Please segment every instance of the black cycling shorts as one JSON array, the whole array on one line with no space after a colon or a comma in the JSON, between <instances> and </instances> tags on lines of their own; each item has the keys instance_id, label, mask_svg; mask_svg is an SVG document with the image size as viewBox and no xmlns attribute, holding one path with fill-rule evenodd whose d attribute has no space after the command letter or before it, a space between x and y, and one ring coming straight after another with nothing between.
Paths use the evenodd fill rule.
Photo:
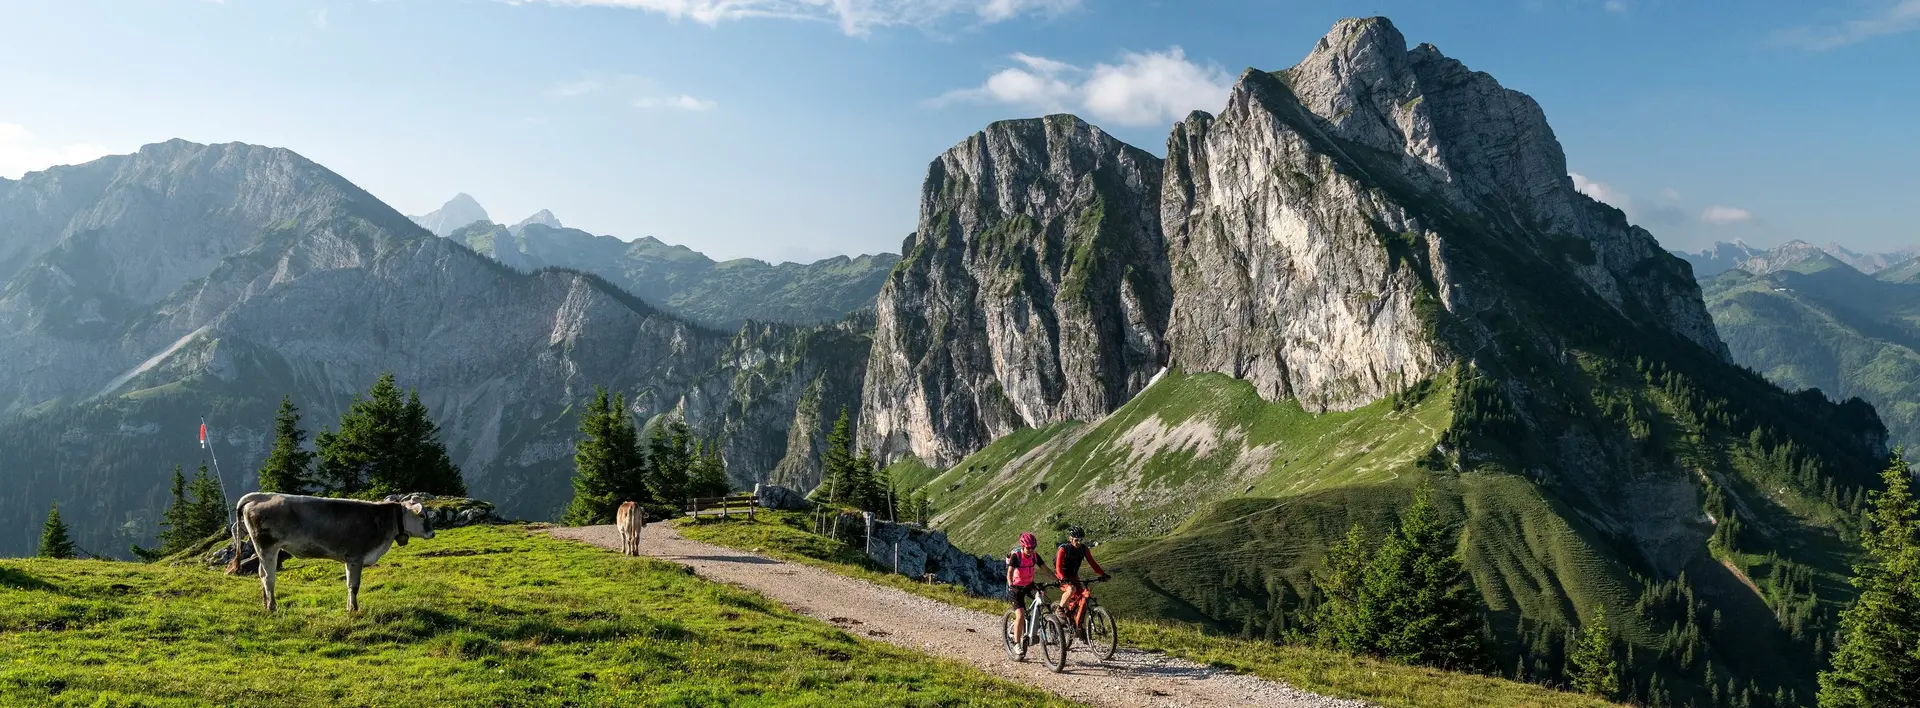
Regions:
<instances>
[{"instance_id":1,"label":"black cycling shorts","mask_svg":"<svg viewBox=\"0 0 1920 708\"><path fill-rule=\"evenodd\" d=\"M1034 584L1025 585L1009 586L1007 594L1007 599L1014 608L1024 608L1028 603L1029 597L1041 591Z\"/></svg>"}]
</instances>

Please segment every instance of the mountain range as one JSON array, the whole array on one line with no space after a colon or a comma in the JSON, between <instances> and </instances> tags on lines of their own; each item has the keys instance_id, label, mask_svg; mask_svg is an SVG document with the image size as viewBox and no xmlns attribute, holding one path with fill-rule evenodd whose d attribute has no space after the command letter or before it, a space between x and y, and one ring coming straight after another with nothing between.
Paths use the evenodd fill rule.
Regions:
<instances>
[{"instance_id":1,"label":"mountain range","mask_svg":"<svg viewBox=\"0 0 1920 708\"><path fill-rule=\"evenodd\" d=\"M1895 440L1911 451L1920 450L1920 258L1893 262L1868 274L1826 250L1801 242L1791 242L1767 251L1755 251L1724 272L1701 279L1706 301L1721 334L1737 362L1790 389L1816 389L1837 397L1859 397L1873 403Z\"/></svg>"},{"instance_id":2,"label":"mountain range","mask_svg":"<svg viewBox=\"0 0 1920 708\"><path fill-rule=\"evenodd\" d=\"M1292 69L1242 72L1220 114L1196 112L1174 126L1161 160L1069 115L997 123L955 146L928 167L916 231L879 297L858 436L931 494L939 526L968 551L1000 554L1020 531L1087 527L1116 576L1102 598L1125 615L1162 617L1252 636L1283 636L1313 603L1320 554L1355 524L1379 531L1423 485L1440 499L1489 616L1502 671L1550 679L1562 669L1564 630L1605 618L1631 648L1625 691L1671 706L1696 701L1798 704L1814 695L1814 669L1850 592L1845 583L1859 504L1887 455L1886 429L1866 402L1788 391L1733 363L1688 266L1618 210L1579 193L1539 105L1428 45L1411 47L1387 20L1342 20Z\"/></svg>"},{"instance_id":3,"label":"mountain range","mask_svg":"<svg viewBox=\"0 0 1920 708\"><path fill-rule=\"evenodd\" d=\"M599 384L625 394L636 417L679 416L722 449L733 484L817 485L824 430L844 411L898 483L930 493L940 527L968 551L999 555L1020 531L1088 527L1117 579L1101 595L1118 612L1251 636L1285 637L1313 605L1322 552L1357 525L1378 535L1422 488L1431 490L1486 609L1493 639L1489 670L1550 680L1563 672L1567 630L1605 620L1623 644L1624 693L1665 704L1796 705L1808 700L1847 588L1861 504L1888 452L1888 429L1868 402L1786 390L1742 365L1737 325L1720 325L1690 267L1616 209L1579 193L1541 107L1426 43L1412 47L1384 17L1341 21L1290 69L1243 71L1219 113L1194 112L1173 127L1161 158L1068 114L994 123L933 159L922 183L917 224L899 254L792 264L720 261L648 238L630 242L564 227L550 212L502 228L468 196L421 218L404 216L332 172L282 148L175 141L0 183L0 554L25 552L49 503L58 497L83 548L105 554L151 537L169 467L198 462L193 425L205 415L231 491L242 491L266 451L274 404L289 394L318 429L385 370L421 392L471 490L513 516L550 519L566 501L578 404ZM1744 261L1793 288L1806 269L1734 246L1701 262Z\"/></svg>"},{"instance_id":4,"label":"mountain range","mask_svg":"<svg viewBox=\"0 0 1920 708\"><path fill-rule=\"evenodd\" d=\"M775 473L800 487L819 474L815 438L840 407L857 405L871 316L858 313L858 297L826 324L751 323L720 330L663 311L597 274L557 267L522 270L435 235L330 171L287 150L240 144L204 145L175 140L122 155L0 181L0 394L0 554L26 552L45 507L56 498L74 512L76 540L93 553L115 554L152 537L168 468L202 461L193 433L204 415L230 492L247 490L267 447L273 406L286 394L306 411L309 433L332 420L382 372L392 371L430 406L471 489L517 517L550 518L567 500L576 405L598 384L623 392L641 419L671 412L686 418L701 437L720 440L735 485L748 486ZM532 221L523 232L550 228Z\"/></svg>"},{"instance_id":5,"label":"mountain range","mask_svg":"<svg viewBox=\"0 0 1920 708\"><path fill-rule=\"evenodd\" d=\"M1705 279L1726 271L1738 268L1753 273L1769 269L1765 262L1753 264L1752 259L1760 258L1789 264L1805 259L1817 251L1862 273L1873 274L1905 267L1910 272L1920 268L1920 245L1890 252L1861 254L1834 242L1822 247L1796 240L1772 249L1755 248L1742 241L1718 242L1699 252L1674 251L1675 255L1689 262L1697 278Z\"/></svg>"}]
</instances>

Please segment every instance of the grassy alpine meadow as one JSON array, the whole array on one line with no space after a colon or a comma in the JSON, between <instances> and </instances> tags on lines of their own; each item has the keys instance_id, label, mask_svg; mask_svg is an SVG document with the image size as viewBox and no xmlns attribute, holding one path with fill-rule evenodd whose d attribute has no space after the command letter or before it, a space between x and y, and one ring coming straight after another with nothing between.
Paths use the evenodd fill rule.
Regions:
<instances>
[{"instance_id":1,"label":"grassy alpine meadow","mask_svg":"<svg viewBox=\"0 0 1920 708\"><path fill-rule=\"evenodd\" d=\"M858 638L829 625L795 615L759 595L698 579L672 563L627 557L516 525L452 529L392 551L364 575L359 616L346 613L342 564L309 560L289 560L279 577L280 613L268 615L261 606L258 580L198 568L99 561L0 560L0 705L202 706L215 705L707 706L712 705L893 706L1005 705L1069 705L1047 694L995 679L967 667Z\"/></svg>"},{"instance_id":2,"label":"grassy alpine meadow","mask_svg":"<svg viewBox=\"0 0 1920 708\"><path fill-rule=\"evenodd\" d=\"M1482 708L1490 706L1525 708L1601 708L1618 705L1593 698L1499 678L1401 665L1318 648L1222 636L1182 624L1117 617L1122 644L1282 682L1307 691L1334 697L1361 699L1389 708ZM1003 601L969 595L949 585L931 585L877 569L859 553L834 540L808 532L811 519L803 513L779 512L762 515L758 521L674 521L685 538L749 551L842 574L960 606L997 615L1007 609Z\"/></svg>"}]
</instances>

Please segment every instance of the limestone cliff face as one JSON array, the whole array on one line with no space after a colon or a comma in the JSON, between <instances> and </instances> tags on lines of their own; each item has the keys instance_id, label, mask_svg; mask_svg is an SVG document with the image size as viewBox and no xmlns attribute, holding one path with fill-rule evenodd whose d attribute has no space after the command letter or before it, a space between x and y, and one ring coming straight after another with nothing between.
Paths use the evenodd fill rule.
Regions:
<instances>
[{"instance_id":1,"label":"limestone cliff face","mask_svg":"<svg viewBox=\"0 0 1920 708\"><path fill-rule=\"evenodd\" d=\"M931 164L922 192L919 226L880 295L858 436L888 459L909 453L942 466L1015 429L1070 419L1090 419L1112 411L1141 389L1164 363L1163 338L1171 295L1158 215L1161 161L1072 116L998 122L946 152Z\"/></svg>"},{"instance_id":2,"label":"limestone cliff face","mask_svg":"<svg viewBox=\"0 0 1920 708\"><path fill-rule=\"evenodd\" d=\"M693 427L706 439L720 440L731 483L738 489L752 489L754 485L768 482L807 492L819 483L822 468L820 453L826 434L841 411L858 417L859 393L869 352L871 317L857 315L836 323L808 327L750 322L737 333L720 354L718 368L682 400L681 410Z\"/></svg>"}]
</instances>

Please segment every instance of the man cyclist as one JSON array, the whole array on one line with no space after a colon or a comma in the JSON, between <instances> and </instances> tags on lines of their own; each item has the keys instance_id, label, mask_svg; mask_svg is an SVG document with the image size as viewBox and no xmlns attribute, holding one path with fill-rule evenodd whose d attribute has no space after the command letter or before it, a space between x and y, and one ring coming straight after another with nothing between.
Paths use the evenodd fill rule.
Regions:
<instances>
[{"instance_id":1,"label":"man cyclist","mask_svg":"<svg viewBox=\"0 0 1920 708\"><path fill-rule=\"evenodd\" d=\"M1075 525L1068 530L1068 543L1059 545L1054 570L1058 579L1062 582L1062 597L1056 609L1077 627L1081 618L1065 614L1072 605L1075 597L1085 590L1078 574L1083 560L1103 582L1109 577L1092 556L1090 547L1084 544L1084 529Z\"/></svg>"},{"instance_id":2,"label":"man cyclist","mask_svg":"<svg viewBox=\"0 0 1920 708\"><path fill-rule=\"evenodd\" d=\"M1024 657L1026 650L1024 642L1025 624L1024 610L1028 600L1035 593L1043 592L1034 585L1035 570L1046 566L1037 551L1037 537L1029 532L1019 536L1019 545L1006 556L1008 592L1007 596L1015 611L1015 621L1011 629L1019 635L1009 639L1019 643L1019 655Z\"/></svg>"}]
</instances>

